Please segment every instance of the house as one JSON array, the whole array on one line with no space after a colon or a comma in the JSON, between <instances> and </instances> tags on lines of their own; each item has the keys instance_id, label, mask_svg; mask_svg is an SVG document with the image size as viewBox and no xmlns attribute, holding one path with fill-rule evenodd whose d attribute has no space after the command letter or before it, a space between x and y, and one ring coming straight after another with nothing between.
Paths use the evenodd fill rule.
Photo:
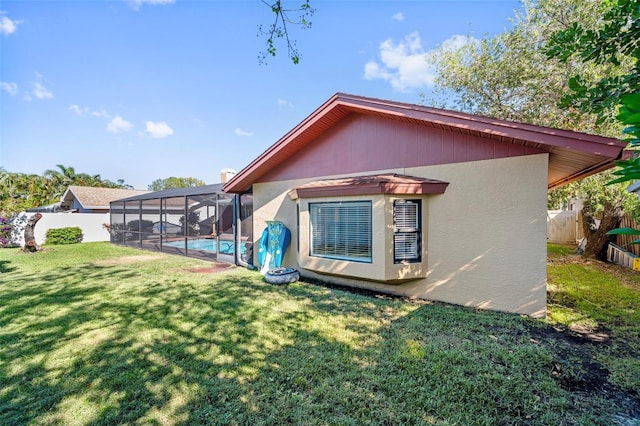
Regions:
<instances>
[{"instance_id":1,"label":"house","mask_svg":"<svg viewBox=\"0 0 640 426\"><path fill-rule=\"evenodd\" d=\"M69 186L61 197L60 206L58 211L62 211L82 213L108 213L111 201L147 193L150 191L129 189L76 186Z\"/></svg>"},{"instance_id":2,"label":"house","mask_svg":"<svg viewBox=\"0 0 640 426\"><path fill-rule=\"evenodd\" d=\"M415 105L337 93L232 178L224 187L226 193L253 194L253 236L260 236L268 220L279 219L291 230L291 243L282 265L298 269L302 276L336 284L374 290L398 295L542 317L546 310L546 214L547 190L612 167L625 145L615 139L471 115Z\"/></svg>"}]
</instances>

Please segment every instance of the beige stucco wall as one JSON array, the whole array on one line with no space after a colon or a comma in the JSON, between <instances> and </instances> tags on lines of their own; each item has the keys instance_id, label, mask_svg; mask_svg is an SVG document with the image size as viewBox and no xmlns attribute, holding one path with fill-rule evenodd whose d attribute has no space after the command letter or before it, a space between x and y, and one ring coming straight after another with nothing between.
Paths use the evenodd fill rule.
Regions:
<instances>
[{"instance_id":1,"label":"beige stucco wall","mask_svg":"<svg viewBox=\"0 0 640 426\"><path fill-rule=\"evenodd\" d=\"M299 269L302 276L396 294L487 309L520 313L538 317L544 316L546 308L546 211L548 154L402 169L372 171L366 174L391 172L443 180L451 183L444 194L420 197L423 201L423 262L419 265L412 265L406 278L412 275L426 277L408 281L383 282L353 279L357 275L373 280L397 278L397 271L403 265L394 265L389 249L389 241L385 242L384 267L378 260L379 254L374 251L374 264L366 265L306 257L308 234L305 220L301 220L301 232L298 236L296 203L287 196L289 190L313 179L254 184L254 234L258 239L268 220L279 219L292 231L292 241L282 264ZM380 229L385 240L392 238L390 214L374 214L374 250L379 250ZM378 196L378 204L388 209L393 196L382 202L383 196ZM306 200L302 200L300 218L304 218ZM297 252L298 240L305 251L300 256Z\"/></svg>"}]
</instances>

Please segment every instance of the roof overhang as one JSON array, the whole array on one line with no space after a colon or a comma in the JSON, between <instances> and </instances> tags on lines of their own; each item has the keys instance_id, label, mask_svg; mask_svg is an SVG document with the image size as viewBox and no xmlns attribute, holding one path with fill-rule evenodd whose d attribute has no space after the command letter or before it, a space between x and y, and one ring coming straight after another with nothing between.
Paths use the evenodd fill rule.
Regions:
<instances>
[{"instance_id":1,"label":"roof overhang","mask_svg":"<svg viewBox=\"0 0 640 426\"><path fill-rule=\"evenodd\" d=\"M395 174L362 176L314 181L290 190L288 194L291 199L345 196L386 194L399 195L404 195L408 194L415 195L443 194L450 183L438 180Z\"/></svg>"},{"instance_id":2,"label":"roof overhang","mask_svg":"<svg viewBox=\"0 0 640 426\"><path fill-rule=\"evenodd\" d=\"M338 93L323 104L310 115L266 150L224 185L225 192L236 193L246 192L268 172L281 164L341 120L352 113L375 115L389 119L476 136L506 143L525 145L549 153L549 168L548 189L554 188L613 167L615 160L619 159L626 144L616 139L570 131L526 124L421 106Z\"/></svg>"}]
</instances>

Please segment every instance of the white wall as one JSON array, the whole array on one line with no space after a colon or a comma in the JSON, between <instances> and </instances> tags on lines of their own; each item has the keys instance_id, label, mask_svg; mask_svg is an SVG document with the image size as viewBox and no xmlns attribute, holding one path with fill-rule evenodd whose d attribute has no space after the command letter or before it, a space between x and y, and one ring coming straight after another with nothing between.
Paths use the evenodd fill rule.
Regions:
<instances>
[{"instance_id":1,"label":"white wall","mask_svg":"<svg viewBox=\"0 0 640 426\"><path fill-rule=\"evenodd\" d=\"M82 242L110 241L110 234L103 226L103 224L108 224L110 220L109 213L39 213L43 216L37 223L35 227L35 235L36 243L41 245L45 243L46 230L54 228L79 227L83 233L83 237ZM14 222L23 224L19 230L14 233L15 237L11 239L13 243L24 247L24 227L26 220L36 213L28 213L22 212Z\"/></svg>"}]
</instances>

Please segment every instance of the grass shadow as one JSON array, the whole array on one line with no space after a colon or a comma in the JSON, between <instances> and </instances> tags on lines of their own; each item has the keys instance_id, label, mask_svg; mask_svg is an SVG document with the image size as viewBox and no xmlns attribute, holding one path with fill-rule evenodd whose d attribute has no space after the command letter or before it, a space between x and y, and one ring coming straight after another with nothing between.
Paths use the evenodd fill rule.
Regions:
<instances>
[{"instance_id":1,"label":"grass shadow","mask_svg":"<svg viewBox=\"0 0 640 426\"><path fill-rule=\"evenodd\" d=\"M615 413L633 417L635 405L604 399L602 395L562 386L558 363L586 353L589 357L580 369L598 361L593 352L579 352L540 322L512 315L478 311L436 303L409 303L396 299L354 294L300 282L285 286L267 285L259 274L236 268L212 275L189 272L196 265L189 260L159 257L129 264L96 262L64 263L52 267L34 266L40 259L28 257L32 269L22 265L6 275L13 285L0 287L0 423L5 424L226 424L515 424L550 424L603 423Z\"/></svg>"},{"instance_id":2,"label":"grass shadow","mask_svg":"<svg viewBox=\"0 0 640 426\"><path fill-rule=\"evenodd\" d=\"M7 273L15 271L16 269L15 267L9 266L11 263L10 261L4 260L0 260L0 273Z\"/></svg>"}]
</instances>

